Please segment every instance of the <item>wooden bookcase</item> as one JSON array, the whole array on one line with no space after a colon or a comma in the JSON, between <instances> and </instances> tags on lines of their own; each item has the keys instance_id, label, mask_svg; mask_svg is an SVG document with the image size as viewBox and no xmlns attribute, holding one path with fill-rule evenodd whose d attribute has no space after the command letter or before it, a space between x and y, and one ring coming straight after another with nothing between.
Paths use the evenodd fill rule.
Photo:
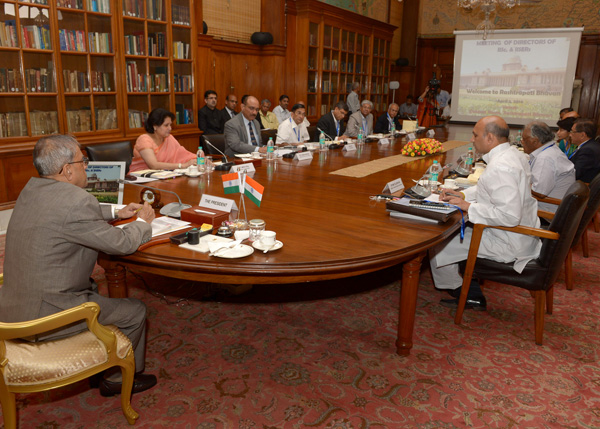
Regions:
<instances>
[{"instance_id":1,"label":"wooden bookcase","mask_svg":"<svg viewBox=\"0 0 600 429\"><path fill-rule=\"evenodd\" d=\"M354 14L343 14L342 20L338 8L313 0L297 0L297 16L298 68L305 67L307 71L307 115L311 122L330 111L338 101L345 100L354 82L359 82L361 86L360 99L370 99L374 104L374 109L379 112L386 111L388 102L390 63L390 50L394 27L388 24L383 23Z\"/></svg>"},{"instance_id":2,"label":"wooden bookcase","mask_svg":"<svg viewBox=\"0 0 600 429\"><path fill-rule=\"evenodd\" d=\"M136 138L142 131L143 121L148 112L157 107L165 108L177 114L178 130L192 135L196 129L197 104L194 95L195 55L194 42L196 38L193 0L34 0L28 1L0 0L0 99L0 137L5 145L11 142L33 144L40 136L55 133L72 133L82 141L102 142Z\"/></svg>"}]
</instances>

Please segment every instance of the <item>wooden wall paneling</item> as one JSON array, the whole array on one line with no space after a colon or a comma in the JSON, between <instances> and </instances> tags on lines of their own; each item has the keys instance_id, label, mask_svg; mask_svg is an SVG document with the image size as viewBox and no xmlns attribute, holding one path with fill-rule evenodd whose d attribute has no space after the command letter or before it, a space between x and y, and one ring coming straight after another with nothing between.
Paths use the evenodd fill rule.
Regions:
<instances>
[{"instance_id":1,"label":"wooden wall paneling","mask_svg":"<svg viewBox=\"0 0 600 429\"><path fill-rule=\"evenodd\" d=\"M213 39L213 37L200 34L198 36L198 45L196 59L196 85L195 87L198 109L201 109L204 105L204 90L215 88L215 76L216 58L214 53L211 48Z\"/></svg>"},{"instance_id":2,"label":"wooden wall paneling","mask_svg":"<svg viewBox=\"0 0 600 429\"><path fill-rule=\"evenodd\" d=\"M299 97L306 98L307 90L307 72L302 65L308 63L308 22L306 18L302 18L298 16L297 7L297 2L288 2L286 6L287 18L287 42L285 56L285 62L283 82L284 84L274 102L274 105L278 103L278 99L280 95L285 93L293 100L298 100Z\"/></svg>"},{"instance_id":3,"label":"wooden wall paneling","mask_svg":"<svg viewBox=\"0 0 600 429\"><path fill-rule=\"evenodd\" d=\"M600 114L599 110L600 90L599 84L600 76L600 35L584 35L581 43L577 69L576 73L576 77L582 79L582 86L581 97L579 105L574 107L582 117L594 119L598 123Z\"/></svg>"},{"instance_id":4,"label":"wooden wall paneling","mask_svg":"<svg viewBox=\"0 0 600 429\"><path fill-rule=\"evenodd\" d=\"M415 87L416 67L412 66L407 66L401 67L393 65L392 64L390 74L390 81L399 81L399 87L395 92L394 102L400 105L405 102L407 94L413 95L413 97L417 97L420 93L415 95ZM392 102L393 90L390 90L389 95L389 101Z\"/></svg>"},{"instance_id":5,"label":"wooden wall paneling","mask_svg":"<svg viewBox=\"0 0 600 429\"><path fill-rule=\"evenodd\" d=\"M286 26L285 18L286 0L261 0L261 31L271 33L273 36L273 44L282 46L285 45L285 24Z\"/></svg>"},{"instance_id":6,"label":"wooden wall paneling","mask_svg":"<svg viewBox=\"0 0 600 429\"><path fill-rule=\"evenodd\" d=\"M432 77L434 70L439 78L440 72L442 70L442 78L449 76L451 80L442 82L442 89L452 92L452 73L454 62L454 38L444 38L426 39L420 38L418 41L418 51L417 55L418 73L416 77L414 95L419 96L423 91Z\"/></svg>"},{"instance_id":7,"label":"wooden wall paneling","mask_svg":"<svg viewBox=\"0 0 600 429\"><path fill-rule=\"evenodd\" d=\"M4 183L0 183L0 197L2 202L11 201L15 201L23 187L24 187L31 177L38 177L37 171L36 171L32 161L32 154L27 155L11 156L7 157L2 160L2 168L3 172L2 176ZM1 195L5 192L5 196Z\"/></svg>"}]
</instances>

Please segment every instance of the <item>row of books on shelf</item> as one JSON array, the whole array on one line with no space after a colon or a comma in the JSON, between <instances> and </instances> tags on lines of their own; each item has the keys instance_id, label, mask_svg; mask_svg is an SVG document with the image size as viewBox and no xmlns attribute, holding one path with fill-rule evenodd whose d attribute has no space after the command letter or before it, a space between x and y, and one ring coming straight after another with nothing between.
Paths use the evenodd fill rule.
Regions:
<instances>
[{"instance_id":1,"label":"row of books on shelf","mask_svg":"<svg viewBox=\"0 0 600 429\"><path fill-rule=\"evenodd\" d=\"M85 42L85 35L84 31L80 30L75 30L59 29L59 37L60 47L61 51L69 51L84 52L86 51Z\"/></svg>"},{"instance_id":2,"label":"row of books on shelf","mask_svg":"<svg viewBox=\"0 0 600 429\"><path fill-rule=\"evenodd\" d=\"M57 0L57 6L59 7L77 9L83 9L83 1L81 0Z\"/></svg>"},{"instance_id":3,"label":"row of books on shelf","mask_svg":"<svg viewBox=\"0 0 600 429\"><path fill-rule=\"evenodd\" d=\"M54 69L52 61L48 61L48 68L34 68L26 69L25 74L25 81L27 92L56 92L54 81L53 71Z\"/></svg>"},{"instance_id":4,"label":"row of books on shelf","mask_svg":"<svg viewBox=\"0 0 600 429\"><path fill-rule=\"evenodd\" d=\"M178 104L180 103L176 104L176 109L175 113L176 117L176 123L179 124L189 124L193 123L193 117L194 117L192 109L185 108L185 104Z\"/></svg>"},{"instance_id":5,"label":"row of books on shelf","mask_svg":"<svg viewBox=\"0 0 600 429\"><path fill-rule=\"evenodd\" d=\"M8 68L0 68L0 92L22 92L22 85L21 74L20 69Z\"/></svg>"},{"instance_id":6,"label":"row of books on shelf","mask_svg":"<svg viewBox=\"0 0 600 429\"><path fill-rule=\"evenodd\" d=\"M0 47L17 47L18 45L16 33L16 20L8 20L0 22Z\"/></svg>"},{"instance_id":7,"label":"row of books on shelf","mask_svg":"<svg viewBox=\"0 0 600 429\"><path fill-rule=\"evenodd\" d=\"M28 25L24 26L21 26L23 43L23 48L42 49L52 49L51 45L51 41L50 30L49 25L35 26L37 25Z\"/></svg>"},{"instance_id":8,"label":"row of books on shelf","mask_svg":"<svg viewBox=\"0 0 600 429\"><path fill-rule=\"evenodd\" d=\"M148 19L157 20L161 21L165 19L163 11L164 5L163 0L147 0L147 9Z\"/></svg>"},{"instance_id":9,"label":"row of books on shelf","mask_svg":"<svg viewBox=\"0 0 600 429\"><path fill-rule=\"evenodd\" d=\"M88 34L88 38L89 42L90 52L97 53L112 53L112 33L106 33L92 32Z\"/></svg>"},{"instance_id":10,"label":"row of books on shelf","mask_svg":"<svg viewBox=\"0 0 600 429\"><path fill-rule=\"evenodd\" d=\"M155 67L154 69L155 73L150 75L143 74L139 72L136 61L129 61L127 64L127 92L146 92L150 91L163 92L168 92L168 71L167 67Z\"/></svg>"},{"instance_id":11,"label":"row of books on shelf","mask_svg":"<svg viewBox=\"0 0 600 429\"><path fill-rule=\"evenodd\" d=\"M328 81L323 81L322 84L322 92L328 93L331 92L337 92L337 84L334 80L334 82Z\"/></svg>"},{"instance_id":12,"label":"row of books on shelf","mask_svg":"<svg viewBox=\"0 0 600 429\"><path fill-rule=\"evenodd\" d=\"M116 109L95 109L96 122L96 126L97 130L106 130L117 129L118 125L117 114Z\"/></svg>"},{"instance_id":13,"label":"row of books on shelf","mask_svg":"<svg viewBox=\"0 0 600 429\"><path fill-rule=\"evenodd\" d=\"M38 110L30 112L31 134L35 136L40 135L44 135L55 134L59 132L58 117L57 111L41 111Z\"/></svg>"},{"instance_id":14,"label":"row of books on shelf","mask_svg":"<svg viewBox=\"0 0 600 429\"><path fill-rule=\"evenodd\" d=\"M150 91L159 92L169 92L168 80L168 76L165 72L160 74L148 75L149 81L149 85Z\"/></svg>"},{"instance_id":15,"label":"row of books on shelf","mask_svg":"<svg viewBox=\"0 0 600 429\"><path fill-rule=\"evenodd\" d=\"M129 109L128 112L129 127L132 128L141 128L144 124L148 116L148 113L142 111L131 109Z\"/></svg>"},{"instance_id":16,"label":"row of books on shelf","mask_svg":"<svg viewBox=\"0 0 600 429\"><path fill-rule=\"evenodd\" d=\"M131 55L145 55L144 42L144 32L138 32L133 34L127 35L125 37L125 50L126 54Z\"/></svg>"},{"instance_id":17,"label":"row of books on shelf","mask_svg":"<svg viewBox=\"0 0 600 429\"><path fill-rule=\"evenodd\" d=\"M90 90L89 82L87 72L79 71L75 70L71 70L63 69L63 80L65 92L89 92Z\"/></svg>"},{"instance_id":18,"label":"row of books on shelf","mask_svg":"<svg viewBox=\"0 0 600 429\"><path fill-rule=\"evenodd\" d=\"M0 114L0 137L6 138L11 137L19 137L28 136L26 116L24 112L4 112ZM36 111L30 111L31 134L34 136L53 134L58 133L58 115L57 111Z\"/></svg>"},{"instance_id":19,"label":"row of books on shelf","mask_svg":"<svg viewBox=\"0 0 600 429\"><path fill-rule=\"evenodd\" d=\"M143 0L123 0L123 15L133 17L143 17Z\"/></svg>"},{"instance_id":20,"label":"row of books on shelf","mask_svg":"<svg viewBox=\"0 0 600 429\"><path fill-rule=\"evenodd\" d=\"M91 73L92 83L92 87L93 91L98 92L108 92L113 91L112 80L112 73L101 71L92 71Z\"/></svg>"},{"instance_id":21,"label":"row of books on shelf","mask_svg":"<svg viewBox=\"0 0 600 429\"><path fill-rule=\"evenodd\" d=\"M190 25L190 14L189 7L180 5L172 4L172 20L173 24L182 25Z\"/></svg>"},{"instance_id":22,"label":"row of books on shelf","mask_svg":"<svg viewBox=\"0 0 600 429\"><path fill-rule=\"evenodd\" d=\"M189 59L190 57L190 51L189 53L190 44L179 41L175 41L177 42L173 42L173 57L176 59Z\"/></svg>"},{"instance_id":23,"label":"row of books on shelf","mask_svg":"<svg viewBox=\"0 0 600 429\"><path fill-rule=\"evenodd\" d=\"M148 55L153 56L166 57L165 46L165 32L159 32L157 33L153 33L148 35Z\"/></svg>"},{"instance_id":24,"label":"row of books on shelf","mask_svg":"<svg viewBox=\"0 0 600 429\"><path fill-rule=\"evenodd\" d=\"M111 13L111 9L110 0L86 0L86 5L88 10L93 12L97 12L110 14Z\"/></svg>"},{"instance_id":25,"label":"row of books on shelf","mask_svg":"<svg viewBox=\"0 0 600 429\"><path fill-rule=\"evenodd\" d=\"M69 133L80 132L88 132L92 130L91 111L89 108L82 108L84 109L71 110L67 110L66 113L68 131Z\"/></svg>"},{"instance_id":26,"label":"row of books on shelf","mask_svg":"<svg viewBox=\"0 0 600 429\"><path fill-rule=\"evenodd\" d=\"M174 92L193 92L193 83L191 75L184 75L174 74Z\"/></svg>"},{"instance_id":27,"label":"row of books on shelf","mask_svg":"<svg viewBox=\"0 0 600 429\"><path fill-rule=\"evenodd\" d=\"M8 137L27 136L27 126L25 114L24 112L7 112L3 113L0 113L0 137L4 138Z\"/></svg>"}]
</instances>

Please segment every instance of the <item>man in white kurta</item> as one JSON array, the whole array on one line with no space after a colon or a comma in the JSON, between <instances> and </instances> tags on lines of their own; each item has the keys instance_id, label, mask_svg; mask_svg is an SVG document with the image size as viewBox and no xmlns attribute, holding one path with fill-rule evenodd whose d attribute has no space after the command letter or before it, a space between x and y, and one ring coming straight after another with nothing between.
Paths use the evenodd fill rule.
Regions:
<instances>
[{"instance_id":1,"label":"man in white kurta","mask_svg":"<svg viewBox=\"0 0 600 429\"><path fill-rule=\"evenodd\" d=\"M531 172L526 156L508 143L509 129L505 121L498 116L490 116L482 119L475 125L471 141L478 152L483 153L483 158L487 165L476 186L466 189L463 194L445 190L440 199L460 207L468 216L469 222L512 227L519 225L531 227L539 227L540 223L537 213L537 201L531 196ZM537 238L496 229L485 229L477 256L505 263L514 263L514 270L521 273L527 263L538 256L541 248L541 241ZM462 284L462 278L459 272L458 263L467 259L471 236L472 228L467 226L462 244L458 233L445 242L430 250L430 258L432 273L435 285L438 289L457 290ZM483 311L486 307L486 302L478 287L471 287L466 307ZM457 300L442 300L442 304L452 306L457 305Z\"/></svg>"},{"instance_id":2,"label":"man in white kurta","mask_svg":"<svg viewBox=\"0 0 600 429\"><path fill-rule=\"evenodd\" d=\"M298 144L306 142L310 140L310 137L306 126L304 123L304 119L306 115L304 105L300 104L295 104L292 109L291 117L279 124L277 135L276 144L281 144L285 143L294 144Z\"/></svg>"}]
</instances>

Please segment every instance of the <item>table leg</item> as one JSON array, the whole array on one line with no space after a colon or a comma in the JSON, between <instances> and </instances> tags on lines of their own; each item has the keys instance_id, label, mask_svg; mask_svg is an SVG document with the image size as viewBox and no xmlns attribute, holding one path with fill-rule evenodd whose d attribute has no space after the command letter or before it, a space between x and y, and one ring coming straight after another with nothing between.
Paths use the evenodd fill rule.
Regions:
<instances>
[{"instance_id":1,"label":"table leg","mask_svg":"<svg viewBox=\"0 0 600 429\"><path fill-rule=\"evenodd\" d=\"M114 298L127 298L128 296L126 280L126 271L124 267L118 264L114 263L107 262L102 264L105 271L105 275L107 282L109 294L109 297Z\"/></svg>"},{"instance_id":2,"label":"table leg","mask_svg":"<svg viewBox=\"0 0 600 429\"><path fill-rule=\"evenodd\" d=\"M408 261L403 264L403 269L401 291L399 307L399 314L398 335L396 345L398 354L404 356L408 356L413 345L412 339L416 309L416 302L419 282L421 263L426 253L421 253L414 258Z\"/></svg>"}]
</instances>

